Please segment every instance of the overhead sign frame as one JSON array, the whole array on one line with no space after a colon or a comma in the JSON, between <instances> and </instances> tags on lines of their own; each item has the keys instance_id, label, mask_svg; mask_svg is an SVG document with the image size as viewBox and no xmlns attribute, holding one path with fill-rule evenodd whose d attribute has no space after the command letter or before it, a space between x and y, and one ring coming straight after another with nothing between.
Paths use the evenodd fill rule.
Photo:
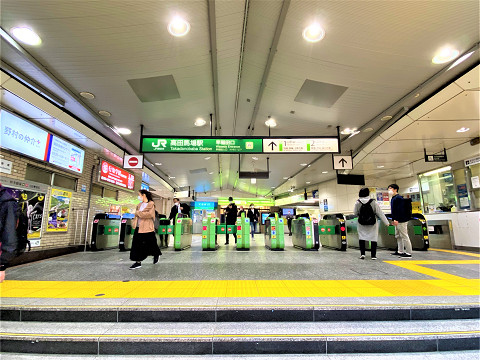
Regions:
<instances>
[{"instance_id":1,"label":"overhead sign frame","mask_svg":"<svg viewBox=\"0 0 480 360\"><path fill-rule=\"evenodd\" d=\"M145 135L141 134L141 153L175 153L180 154L184 153L231 154L311 154L340 153L340 136L270 136L266 137L260 136L214 136L210 137L184 136L170 135L166 136L156 135ZM282 151L274 152L264 150L266 141L268 146L271 142L292 140L297 141L305 140L305 145L310 140L323 140L329 140L335 148L333 150L319 151L312 150L304 151ZM172 140L176 142L172 146ZM184 144L186 139L188 145ZM309 149L313 149L310 145Z\"/></svg>"}]
</instances>

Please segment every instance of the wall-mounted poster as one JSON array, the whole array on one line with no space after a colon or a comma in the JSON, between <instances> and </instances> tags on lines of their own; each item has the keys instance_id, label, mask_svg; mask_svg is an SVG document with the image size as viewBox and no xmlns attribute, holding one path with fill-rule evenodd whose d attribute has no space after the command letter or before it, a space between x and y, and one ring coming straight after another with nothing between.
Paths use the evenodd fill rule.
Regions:
<instances>
[{"instance_id":1,"label":"wall-mounted poster","mask_svg":"<svg viewBox=\"0 0 480 360\"><path fill-rule=\"evenodd\" d=\"M45 197L45 193L20 189L5 187L6 191L14 198L16 199L22 212L28 217L28 238L31 242L32 247L40 245L40 240L36 241L33 239L40 239L41 235L43 215Z\"/></svg>"},{"instance_id":2,"label":"wall-mounted poster","mask_svg":"<svg viewBox=\"0 0 480 360\"><path fill-rule=\"evenodd\" d=\"M68 228L68 220L69 220L72 192L62 190L53 188L51 193L50 200L48 219L47 232L67 232Z\"/></svg>"}]
</instances>

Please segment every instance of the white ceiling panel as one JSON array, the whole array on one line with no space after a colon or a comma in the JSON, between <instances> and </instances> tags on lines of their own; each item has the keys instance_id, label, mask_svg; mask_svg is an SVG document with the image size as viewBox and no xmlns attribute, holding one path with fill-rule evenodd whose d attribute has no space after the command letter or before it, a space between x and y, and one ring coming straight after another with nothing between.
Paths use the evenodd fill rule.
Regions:
<instances>
[{"instance_id":1,"label":"white ceiling panel","mask_svg":"<svg viewBox=\"0 0 480 360\"><path fill-rule=\"evenodd\" d=\"M471 137L475 137L479 135L479 126L480 124L478 120L463 120L461 121L453 121L449 122L439 121L419 121L415 122L403 131L392 137L391 140L429 139L470 139ZM470 128L470 131L462 133L455 132L461 127L466 127Z\"/></svg>"},{"instance_id":2,"label":"white ceiling panel","mask_svg":"<svg viewBox=\"0 0 480 360\"><path fill-rule=\"evenodd\" d=\"M477 66L461 77L455 81L455 83L465 90L480 90L480 68ZM477 53L472 56L477 57L477 62L479 57Z\"/></svg>"},{"instance_id":3,"label":"white ceiling panel","mask_svg":"<svg viewBox=\"0 0 480 360\"><path fill-rule=\"evenodd\" d=\"M390 140L385 142L373 151L374 154L381 154L386 157L390 154L400 153L404 154L407 153L411 153L415 154L422 151L425 147L429 153L435 153L440 151L444 149L444 148L448 149L458 145L465 142L465 139L439 139L413 140L404 140L396 141Z\"/></svg>"},{"instance_id":4,"label":"white ceiling panel","mask_svg":"<svg viewBox=\"0 0 480 360\"><path fill-rule=\"evenodd\" d=\"M421 118L419 120L436 120L434 121L443 120L454 121L459 122L465 120L480 120L480 91L464 91L453 98L449 101L441 105ZM459 127L463 126L461 123Z\"/></svg>"}]
</instances>

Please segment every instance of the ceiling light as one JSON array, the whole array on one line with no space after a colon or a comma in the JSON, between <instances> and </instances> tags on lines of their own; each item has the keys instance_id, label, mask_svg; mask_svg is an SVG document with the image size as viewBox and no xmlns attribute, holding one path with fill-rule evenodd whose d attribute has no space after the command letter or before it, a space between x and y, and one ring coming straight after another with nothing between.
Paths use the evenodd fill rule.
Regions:
<instances>
[{"instance_id":1,"label":"ceiling light","mask_svg":"<svg viewBox=\"0 0 480 360\"><path fill-rule=\"evenodd\" d=\"M459 64L471 56L474 52L475 51L471 51L471 52L464 55L455 61L447 70L447 71L451 69Z\"/></svg>"},{"instance_id":2,"label":"ceiling light","mask_svg":"<svg viewBox=\"0 0 480 360\"><path fill-rule=\"evenodd\" d=\"M273 186L270 188L275 189L275 187Z\"/></svg>"},{"instance_id":3,"label":"ceiling light","mask_svg":"<svg viewBox=\"0 0 480 360\"><path fill-rule=\"evenodd\" d=\"M256 161L257 159L258 161L258 157L252 157L252 159Z\"/></svg>"},{"instance_id":4,"label":"ceiling light","mask_svg":"<svg viewBox=\"0 0 480 360\"><path fill-rule=\"evenodd\" d=\"M352 132L349 137L350 138L360 133L360 131L356 130L357 131L352 131Z\"/></svg>"},{"instance_id":5,"label":"ceiling light","mask_svg":"<svg viewBox=\"0 0 480 360\"><path fill-rule=\"evenodd\" d=\"M305 163L302 163L299 165L303 166L307 166L309 164Z\"/></svg>"},{"instance_id":6,"label":"ceiling light","mask_svg":"<svg viewBox=\"0 0 480 360\"><path fill-rule=\"evenodd\" d=\"M417 98L420 96L420 93L417 93L417 95L416 93L414 97Z\"/></svg>"},{"instance_id":7,"label":"ceiling light","mask_svg":"<svg viewBox=\"0 0 480 360\"><path fill-rule=\"evenodd\" d=\"M168 30L170 34L176 37L180 37L185 35L189 32L190 28L190 24L185 20L180 17L176 16L168 25Z\"/></svg>"},{"instance_id":8,"label":"ceiling light","mask_svg":"<svg viewBox=\"0 0 480 360\"><path fill-rule=\"evenodd\" d=\"M212 158L209 156L204 158L205 160L209 160Z\"/></svg>"},{"instance_id":9,"label":"ceiling light","mask_svg":"<svg viewBox=\"0 0 480 360\"><path fill-rule=\"evenodd\" d=\"M88 92L80 92L79 95L87 99L94 99L95 97L96 96L92 93Z\"/></svg>"},{"instance_id":10,"label":"ceiling light","mask_svg":"<svg viewBox=\"0 0 480 360\"><path fill-rule=\"evenodd\" d=\"M290 178L286 177L283 177L284 180L288 180Z\"/></svg>"},{"instance_id":11,"label":"ceiling light","mask_svg":"<svg viewBox=\"0 0 480 360\"><path fill-rule=\"evenodd\" d=\"M456 131L457 133L461 133L469 131L471 129L464 127L461 128Z\"/></svg>"},{"instance_id":12,"label":"ceiling light","mask_svg":"<svg viewBox=\"0 0 480 360\"><path fill-rule=\"evenodd\" d=\"M206 121L202 118L197 118L194 123L195 126L200 127L205 125L206 123Z\"/></svg>"},{"instance_id":13,"label":"ceiling light","mask_svg":"<svg viewBox=\"0 0 480 360\"><path fill-rule=\"evenodd\" d=\"M270 117L271 116L269 116L267 121L265 121L265 125L269 127L276 127L277 125L277 123L275 119Z\"/></svg>"},{"instance_id":14,"label":"ceiling light","mask_svg":"<svg viewBox=\"0 0 480 360\"><path fill-rule=\"evenodd\" d=\"M214 174L212 173L214 172L209 172L210 175Z\"/></svg>"},{"instance_id":15,"label":"ceiling light","mask_svg":"<svg viewBox=\"0 0 480 360\"><path fill-rule=\"evenodd\" d=\"M251 184L256 184L256 178L251 178Z\"/></svg>"},{"instance_id":16,"label":"ceiling light","mask_svg":"<svg viewBox=\"0 0 480 360\"><path fill-rule=\"evenodd\" d=\"M428 172L420 175L424 176L429 176L438 173L446 171L451 170L451 166L448 166L441 168Z\"/></svg>"},{"instance_id":17,"label":"ceiling light","mask_svg":"<svg viewBox=\"0 0 480 360\"><path fill-rule=\"evenodd\" d=\"M131 130L127 128L116 128L117 132L123 135L127 135L131 134Z\"/></svg>"},{"instance_id":18,"label":"ceiling light","mask_svg":"<svg viewBox=\"0 0 480 360\"><path fill-rule=\"evenodd\" d=\"M306 184L310 184L312 182L308 181L307 180Z\"/></svg>"},{"instance_id":19,"label":"ceiling light","mask_svg":"<svg viewBox=\"0 0 480 360\"><path fill-rule=\"evenodd\" d=\"M111 113L107 111L104 110L100 110L98 113L103 116L108 117L112 116L111 115Z\"/></svg>"},{"instance_id":20,"label":"ceiling light","mask_svg":"<svg viewBox=\"0 0 480 360\"><path fill-rule=\"evenodd\" d=\"M322 171L322 174L327 174L329 172L327 171Z\"/></svg>"},{"instance_id":21,"label":"ceiling light","mask_svg":"<svg viewBox=\"0 0 480 360\"><path fill-rule=\"evenodd\" d=\"M173 176L169 176L169 179L175 179L175 177Z\"/></svg>"},{"instance_id":22,"label":"ceiling light","mask_svg":"<svg viewBox=\"0 0 480 360\"><path fill-rule=\"evenodd\" d=\"M381 118L381 121L386 121L392 119L392 116L388 115L384 116Z\"/></svg>"},{"instance_id":23,"label":"ceiling light","mask_svg":"<svg viewBox=\"0 0 480 360\"><path fill-rule=\"evenodd\" d=\"M31 29L27 27L13 27L10 31L14 37L18 39L20 41L28 45L40 45L42 41L40 37Z\"/></svg>"},{"instance_id":24,"label":"ceiling light","mask_svg":"<svg viewBox=\"0 0 480 360\"><path fill-rule=\"evenodd\" d=\"M347 128L345 128L345 129L341 131L341 134L345 135L349 135L354 134L357 130L357 128L351 128L353 129Z\"/></svg>"},{"instance_id":25,"label":"ceiling light","mask_svg":"<svg viewBox=\"0 0 480 360\"><path fill-rule=\"evenodd\" d=\"M157 163L159 162L155 163L155 165L160 166L163 164L161 163Z\"/></svg>"},{"instance_id":26,"label":"ceiling light","mask_svg":"<svg viewBox=\"0 0 480 360\"><path fill-rule=\"evenodd\" d=\"M363 130L365 132L369 132L373 131L373 128L370 127Z\"/></svg>"},{"instance_id":27,"label":"ceiling light","mask_svg":"<svg viewBox=\"0 0 480 360\"><path fill-rule=\"evenodd\" d=\"M377 168L383 168L386 166L382 165L378 165Z\"/></svg>"},{"instance_id":28,"label":"ceiling light","mask_svg":"<svg viewBox=\"0 0 480 360\"><path fill-rule=\"evenodd\" d=\"M432 58L432 63L437 64L441 64L446 63L454 59L459 56L459 51L450 47L446 47L442 49Z\"/></svg>"},{"instance_id":29,"label":"ceiling light","mask_svg":"<svg viewBox=\"0 0 480 360\"><path fill-rule=\"evenodd\" d=\"M302 34L304 39L309 42L317 42L323 39L325 35L325 31L319 24L315 22L310 25L304 29Z\"/></svg>"}]
</instances>

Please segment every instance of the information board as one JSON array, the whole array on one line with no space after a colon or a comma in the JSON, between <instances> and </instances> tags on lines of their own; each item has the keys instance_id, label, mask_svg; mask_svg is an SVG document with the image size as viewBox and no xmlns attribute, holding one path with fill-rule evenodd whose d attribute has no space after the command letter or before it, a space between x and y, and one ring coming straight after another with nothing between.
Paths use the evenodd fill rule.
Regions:
<instances>
[{"instance_id":1,"label":"information board","mask_svg":"<svg viewBox=\"0 0 480 360\"><path fill-rule=\"evenodd\" d=\"M126 189L133 190L134 186L135 179L134 175L114 165L109 163L106 161L102 160L101 163L100 180Z\"/></svg>"},{"instance_id":2,"label":"information board","mask_svg":"<svg viewBox=\"0 0 480 360\"><path fill-rule=\"evenodd\" d=\"M294 154L303 153L339 153L339 137L334 137L241 137L237 138L229 137L207 137L203 138L187 137L177 137L143 136L141 152L146 153L255 153L290 153Z\"/></svg>"},{"instance_id":3,"label":"information board","mask_svg":"<svg viewBox=\"0 0 480 360\"><path fill-rule=\"evenodd\" d=\"M83 169L83 165L85 154L84 150L54 135L50 135L51 137L51 141L49 141L48 157L48 162L58 166L78 173L82 173Z\"/></svg>"}]
</instances>

